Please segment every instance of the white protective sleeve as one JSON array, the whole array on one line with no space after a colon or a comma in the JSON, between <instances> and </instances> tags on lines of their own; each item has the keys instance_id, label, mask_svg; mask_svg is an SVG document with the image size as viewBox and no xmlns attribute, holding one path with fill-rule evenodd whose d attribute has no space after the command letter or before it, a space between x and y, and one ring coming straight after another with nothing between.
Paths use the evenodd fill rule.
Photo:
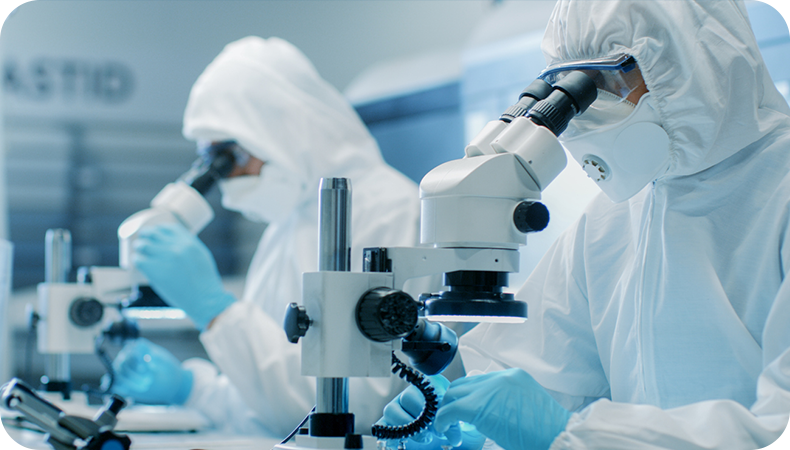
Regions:
<instances>
[{"instance_id":1,"label":"white protective sleeve","mask_svg":"<svg viewBox=\"0 0 790 450\"><path fill-rule=\"evenodd\" d=\"M289 343L281 326L257 306L248 302L236 302L217 318L211 328L201 334L201 340L210 357L239 390L248 406L255 411L259 420L277 436L285 436L295 428L314 406L316 393L315 378L301 376L301 359L300 346ZM393 376L388 378L353 378L349 380L349 410L355 414L357 432L368 434L371 426L381 417L384 406L407 386L404 382Z\"/></svg>"},{"instance_id":2,"label":"white protective sleeve","mask_svg":"<svg viewBox=\"0 0 790 450\"><path fill-rule=\"evenodd\" d=\"M649 405L637 405L611 402L607 399L599 400L571 417L565 431L555 439L549 450L572 449L678 449L736 449L741 450L762 448L774 442L786 429L788 422L787 410L790 403L790 350L768 368L760 379L758 388L761 392L763 402L750 410L731 400L717 400L702 402L667 410Z\"/></svg>"},{"instance_id":3,"label":"white protective sleeve","mask_svg":"<svg viewBox=\"0 0 790 450\"><path fill-rule=\"evenodd\" d=\"M761 353L757 355L755 383L731 387L747 394L753 393L753 400L747 403L714 397L673 407L659 407L642 398L631 399L626 395L632 391L639 393L637 382L624 395L622 386L612 386L608 380L623 379L608 361L628 349L610 344L618 331L625 342L634 339L629 327L636 320L622 312L623 307L613 301L602 306L585 304L588 291L579 291L580 287L592 286L600 292L602 286L616 285L617 277L604 277L602 273L613 268L615 264L596 264L580 268L583 257L597 253L583 242L601 243L602 239L587 221L579 221L579 232L566 233L528 280L521 292L521 298L530 298L530 318L525 325L482 324L463 337L461 348L466 369L485 372L520 367L535 377L560 404L575 413L562 433L555 440L551 449L753 449L762 448L776 441L787 428L790 405L790 280L785 279L776 289L768 283L756 284L765 288L751 303L762 300L769 305L760 321ZM720 387L727 374L739 368L739 362L723 357L719 366L698 362L705 352L692 358L680 359L691 345L706 344L700 348L709 354L741 344L738 327L721 327L723 333L713 340L701 330L716 310L709 307L706 314L684 322L676 307L667 307L665 300L663 308L678 318L673 322L674 333L694 336L676 346L679 357L651 366L661 380L672 379L674 388L688 390L682 383L697 379L708 380L708 384L696 384L701 396ZM790 268L790 246L783 246L781 252L765 247L750 246L752 253L747 261L757 260L756 254L781 255L774 264ZM703 289L713 290L709 279L693 278L688 282L702 286L696 290L688 286L694 300L701 301ZM776 231L758 230L759 236L779 235L787 243L790 233L780 220ZM616 243L625 232L608 234L603 244L616 250L612 254L621 255ZM617 223L627 222L623 215L608 209L605 215ZM614 327L600 316L610 311L620 319ZM667 364L687 361L688 372L678 372ZM655 403L671 399L674 392L667 388ZM637 361L618 370L637 372ZM660 343L672 338L673 329L667 329ZM530 292L541 292L545 300L526 296ZM727 310L729 303L720 302L722 310ZM598 338L593 335L593 326L597 326ZM612 402L613 392L621 396ZM698 334L684 330L684 325Z\"/></svg>"},{"instance_id":4,"label":"white protective sleeve","mask_svg":"<svg viewBox=\"0 0 790 450\"><path fill-rule=\"evenodd\" d=\"M186 407L193 408L204 414L219 432L241 435L273 435L257 417L254 411L247 406L239 392L226 376L219 373L216 367L211 362L198 358L191 358L182 363L183 368L189 370L193 373L193 388L185 404Z\"/></svg>"}]
</instances>

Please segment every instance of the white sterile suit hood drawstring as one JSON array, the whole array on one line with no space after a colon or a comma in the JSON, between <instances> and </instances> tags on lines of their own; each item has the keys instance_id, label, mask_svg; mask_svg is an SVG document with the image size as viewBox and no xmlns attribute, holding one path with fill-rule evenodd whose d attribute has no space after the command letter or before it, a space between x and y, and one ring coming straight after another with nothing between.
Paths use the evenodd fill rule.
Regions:
<instances>
[{"instance_id":1,"label":"white sterile suit hood drawstring","mask_svg":"<svg viewBox=\"0 0 790 450\"><path fill-rule=\"evenodd\" d=\"M671 162L666 172L628 200L616 204L601 193L589 204L581 218L556 241L516 296L529 304L529 320L519 325L482 324L463 337L461 351L467 371L521 368L533 376L565 409L575 412L550 449L716 448L751 449L769 445L786 429L790 407L790 237L790 109L773 84L761 56L743 2L728 0L713 1L559 0L546 30L542 47L548 64L626 54L634 56L669 139Z\"/></svg>"},{"instance_id":2,"label":"white sterile suit hood drawstring","mask_svg":"<svg viewBox=\"0 0 790 450\"><path fill-rule=\"evenodd\" d=\"M287 303L301 303L301 273L316 271L318 258L317 203L319 180L323 177L348 177L352 183L352 270L361 271L362 248L377 246L412 246L418 243L419 202L417 185L385 163L372 136L344 97L320 76L301 51L282 39L250 37L228 44L195 82L185 111L183 132L186 137L197 141L234 141L264 163L259 181L246 176L248 188L263 196L268 185L272 191L257 210L245 210L250 201L239 196L242 190L231 178L223 188L228 206L261 220L270 220L248 270L243 298L226 309L200 337L209 355L224 375L218 377L215 370L199 360L185 362L195 373L195 389L186 404L204 411L218 422L229 422L234 410L245 410L244 405L224 399L234 385L260 422L275 434L283 436L292 430L310 410L315 400L315 380L301 376L300 346L288 343L281 325ZM355 379L350 382L351 408L356 415L358 429L363 430L377 420L385 403L405 386L394 379Z\"/></svg>"}]
</instances>

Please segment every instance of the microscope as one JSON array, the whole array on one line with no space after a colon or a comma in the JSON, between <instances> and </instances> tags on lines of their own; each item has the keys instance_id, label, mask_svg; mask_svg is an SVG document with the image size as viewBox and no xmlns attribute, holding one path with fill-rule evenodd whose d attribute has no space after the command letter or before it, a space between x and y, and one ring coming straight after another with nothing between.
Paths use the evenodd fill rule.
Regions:
<instances>
[{"instance_id":1,"label":"microscope","mask_svg":"<svg viewBox=\"0 0 790 450\"><path fill-rule=\"evenodd\" d=\"M129 450L131 442L128 436L119 434L113 430L118 422L117 415L127 403L120 397L114 394L97 413L92 420L82 417L67 414L56 406L38 396L34 390L18 379L13 379L0 388L0 399L4 407L22 412L25 418L46 432L46 442L56 450Z\"/></svg>"},{"instance_id":2,"label":"microscope","mask_svg":"<svg viewBox=\"0 0 790 450\"><path fill-rule=\"evenodd\" d=\"M145 278L135 270L131 261L134 240L141 229L147 226L166 223L181 223L196 235L214 218L214 212L204 196L220 178L225 177L233 169L237 156L234 142L225 142L206 147L192 167L175 182L167 184L151 201L150 208L137 212L122 222L118 229L120 267L95 267L79 268L76 283L67 281L71 268L71 237L68 230L58 229L48 230L46 238L46 281L38 285L38 303L36 309L38 352L47 356L45 375L42 379L42 391L61 393L63 400L69 400L72 392L70 362L70 354L88 354L97 352L110 373L109 360L101 358L100 344L105 339L131 339L139 336L136 325L120 313L121 309L135 304L146 284Z\"/></svg>"},{"instance_id":3,"label":"microscope","mask_svg":"<svg viewBox=\"0 0 790 450\"><path fill-rule=\"evenodd\" d=\"M349 272L350 236L350 181L345 179L322 179L319 196L319 272L304 273L302 305L290 304L284 326L291 343L301 341L302 375L317 377L316 409L308 416L309 427L274 448L280 450L327 448L375 449L378 439L403 440L425 429L431 422L438 406L437 396L423 376L394 357L396 349L408 355L412 365L429 375L440 372L453 357L454 335L437 321L522 323L527 317L527 305L505 291L509 273L519 272L519 247L526 244L526 234L546 228L550 212L539 200L542 192L566 166L566 153L557 139L573 117L585 111L598 95L594 81L582 72L574 72L552 86L539 78L522 92L517 103L506 110L499 119L488 123L465 149L465 158L444 163L428 173L420 183L421 215L421 246L400 248L365 248L362 273ZM355 433L353 415L348 410L348 377L388 377L391 370L418 387L426 399L425 410L413 423L394 427L374 426L369 436ZM403 284L411 278L443 273L446 291L421 295L417 301L403 291Z\"/></svg>"}]
</instances>

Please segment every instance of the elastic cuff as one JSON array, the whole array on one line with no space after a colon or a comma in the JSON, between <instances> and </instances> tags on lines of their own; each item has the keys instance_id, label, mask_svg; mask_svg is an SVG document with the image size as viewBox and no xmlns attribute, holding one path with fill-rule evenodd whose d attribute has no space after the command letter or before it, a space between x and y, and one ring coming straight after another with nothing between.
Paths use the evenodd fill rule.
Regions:
<instances>
[{"instance_id":1,"label":"elastic cuff","mask_svg":"<svg viewBox=\"0 0 790 450\"><path fill-rule=\"evenodd\" d=\"M236 302L236 298L232 294L225 292L211 304L207 305L198 312L195 312L191 317L197 328L201 331L205 331L211 321L218 316L231 305Z\"/></svg>"},{"instance_id":2,"label":"elastic cuff","mask_svg":"<svg viewBox=\"0 0 790 450\"><path fill-rule=\"evenodd\" d=\"M194 381L194 376L191 370L182 369L182 376L179 384L178 389L173 400L173 404L178 405L183 405L189 397L190 393L191 393Z\"/></svg>"},{"instance_id":3,"label":"elastic cuff","mask_svg":"<svg viewBox=\"0 0 790 450\"><path fill-rule=\"evenodd\" d=\"M562 449L573 448L571 444L571 439L570 435L567 431L569 424L573 425L573 423L580 422L580 415L577 413L571 413L569 418L566 423L565 427L555 438L551 443L549 450L558 450Z\"/></svg>"}]
</instances>

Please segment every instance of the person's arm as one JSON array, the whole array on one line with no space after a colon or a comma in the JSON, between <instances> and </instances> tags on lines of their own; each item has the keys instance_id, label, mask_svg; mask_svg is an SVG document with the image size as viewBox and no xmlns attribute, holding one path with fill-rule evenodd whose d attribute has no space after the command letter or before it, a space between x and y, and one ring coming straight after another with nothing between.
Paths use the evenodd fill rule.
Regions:
<instances>
[{"instance_id":1,"label":"person's arm","mask_svg":"<svg viewBox=\"0 0 790 450\"><path fill-rule=\"evenodd\" d=\"M762 448L773 442L786 430L790 413L790 325L790 281L785 281L781 287L768 318L762 338L765 367L758 379L756 401L749 409L732 400L717 400L701 402L666 410L651 406L616 403L605 400L599 400L572 417L563 433L558 436L551 448L555 450L564 449L597 449L667 448L680 449L717 448L750 449Z\"/></svg>"},{"instance_id":2,"label":"person's arm","mask_svg":"<svg viewBox=\"0 0 790 450\"><path fill-rule=\"evenodd\" d=\"M134 252L132 258L136 268L145 275L154 290L168 305L183 309L199 330L205 329L214 318L236 301L235 297L225 290L213 256L210 251L200 239L191 233L181 224L172 223L158 225L142 229L134 242Z\"/></svg>"},{"instance_id":3,"label":"person's arm","mask_svg":"<svg viewBox=\"0 0 790 450\"><path fill-rule=\"evenodd\" d=\"M719 448L744 449L762 448L774 442L786 428L790 411L790 345L786 350L769 364L758 379L756 403L749 409L732 400L711 400L665 410L655 406L612 402L607 399L599 399L575 414L562 407L551 395L524 370L514 368L464 378L451 383L436 417L435 428L440 433L459 420L469 423L505 449L533 448L540 449L623 449L646 448L699 449ZM766 337L770 342L787 341L787 311L789 302L778 301L772 313L783 318L783 330L766 328Z\"/></svg>"},{"instance_id":4,"label":"person's arm","mask_svg":"<svg viewBox=\"0 0 790 450\"><path fill-rule=\"evenodd\" d=\"M790 281L786 270L790 265L790 245L784 245L779 253L784 268L783 281L778 290L767 317L760 341L762 350L763 369L757 381L756 400L749 408L731 400L712 400L664 410L652 406L615 403L605 400L599 400L572 417L563 433L555 441L551 449L638 448L717 448L750 449L761 448L775 441L787 427L790 410L790 321ZM781 242L790 243L790 228Z\"/></svg>"},{"instance_id":5,"label":"person's arm","mask_svg":"<svg viewBox=\"0 0 790 450\"><path fill-rule=\"evenodd\" d=\"M786 430L790 408L790 350L766 369L759 381L760 400L751 410L733 401L721 400L701 402L677 408L665 410L652 406L615 403L605 400L599 400L571 418L565 430L555 440L550 449L623 449L646 448L701 449L713 448L728 449L753 449L762 448L774 442ZM763 411L758 407L761 403L773 405L769 409Z\"/></svg>"},{"instance_id":6,"label":"person's arm","mask_svg":"<svg viewBox=\"0 0 790 450\"><path fill-rule=\"evenodd\" d=\"M516 295L517 299L528 303L528 320L521 324L506 324L490 323L480 324L460 339L459 350L467 374L485 373L512 368L523 368L567 410L576 411L600 398L611 398L608 377L603 368L591 322L590 307L587 301L587 281L583 265L584 251L585 221L581 220L559 238L547 252Z\"/></svg>"},{"instance_id":7,"label":"person's arm","mask_svg":"<svg viewBox=\"0 0 790 450\"><path fill-rule=\"evenodd\" d=\"M215 366L211 362L198 358L192 358L183 362L181 366L192 373L194 381L191 392L184 406L198 410L206 416L214 427L221 432L245 435L271 435L272 433L258 418L255 412L248 407L241 394L225 375L220 374Z\"/></svg>"},{"instance_id":8,"label":"person's arm","mask_svg":"<svg viewBox=\"0 0 790 450\"><path fill-rule=\"evenodd\" d=\"M217 317L211 327L200 335L200 339L210 358L233 383L249 407L255 411L260 421L278 435L287 435L313 407L315 399L315 379L301 376L301 364L300 347L288 342L282 327L255 305L248 302L237 302Z\"/></svg>"},{"instance_id":9,"label":"person's arm","mask_svg":"<svg viewBox=\"0 0 790 450\"><path fill-rule=\"evenodd\" d=\"M539 383L522 382L542 402L547 397L537 394L544 390L571 414L563 429L553 439L550 449L614 449L657 448L690 449L713 448L754 449L764 447L777 439L786 428L790 411L790 324L790 282L785 281L776 295L761 337L764 367L757 384L756 401L750 408L731 400L711 400L669 409L610 401L603 372L596 368L595 340L589 334L589 323L584 325L585 306L579 302L585 292L571 293L587 284L578 279L584 271L566 269L574 258L570 252L558 252L556 247L539 266L522 291L529 289L551 297L551 303L540 303L533 299L527 325L490 325L479 327L462 340L466 368L486 372L521 367ZM559 245L568 249L584 247L569 239L574 233L567 233ZM440 407L439 417L445 415L444 421L464 420L463 415L455 413L449 420ZM783 251L783 267L790 267L790 251ZM482 404L478 403L459 408L471 411ZM521 342L530 349L524 350L508 342ZM546 283L550 272L555 283ZM578 332L577 337L571 340L570 331ZM451 385L448 396L456 396ZM485 425L477 428L484 432ZM500 385L502 380L492 380Z\"/></svg>"}]
</instances>

